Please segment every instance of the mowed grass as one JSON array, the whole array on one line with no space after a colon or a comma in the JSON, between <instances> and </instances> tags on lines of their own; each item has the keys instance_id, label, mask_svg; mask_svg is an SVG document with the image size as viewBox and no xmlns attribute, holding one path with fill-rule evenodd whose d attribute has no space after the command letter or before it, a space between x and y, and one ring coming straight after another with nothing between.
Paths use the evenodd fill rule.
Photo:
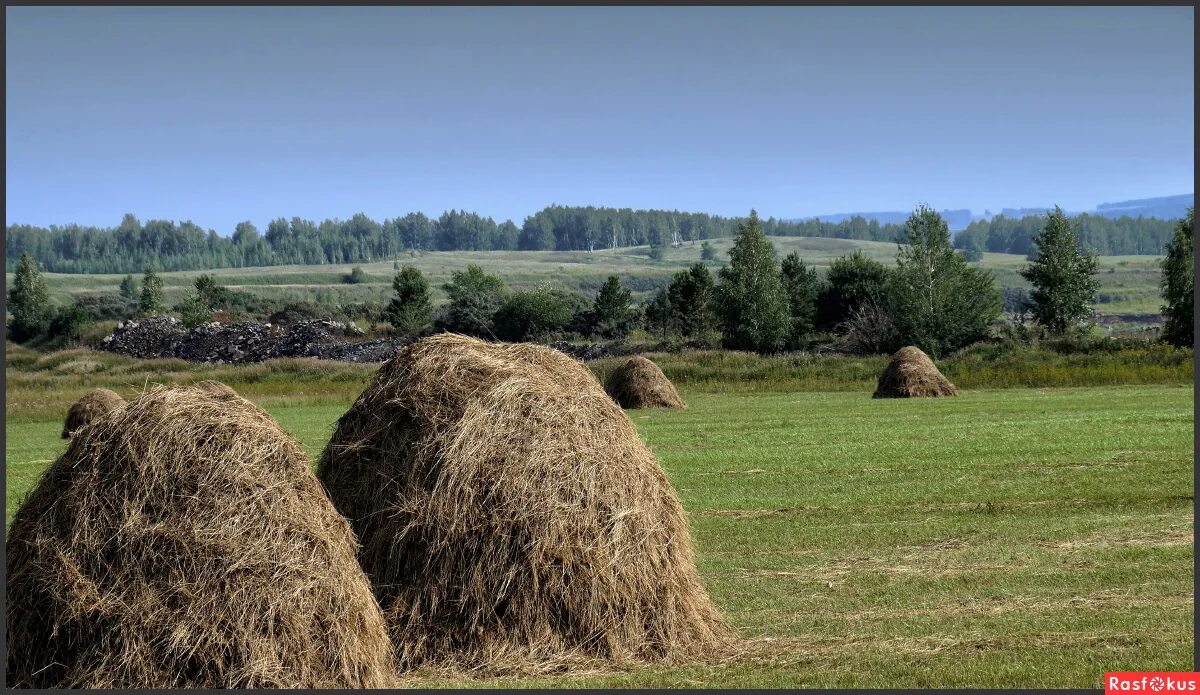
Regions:
<instances>
[{"instance_id":1,"label":"mowed grass","mask_svg":"<svg viewBox=\"0 0 1200 695\"><path fill-rule=\"evenodd\" d=\"M643 438L653 448L688 510L703 581L742 639L737 652L716 663L568 677L478 681L421 680L429 686L1099 687L1105 670L1193 670L1193 387L1162 385L966 392L957 399L872 401L868 392L715 393L683 388L687 411L628 411ZM63 450L58 419L7 425L8 516L47 463ZM313 405L265 404L315 460L348 402Z\"/></svg>"}]
</instances>

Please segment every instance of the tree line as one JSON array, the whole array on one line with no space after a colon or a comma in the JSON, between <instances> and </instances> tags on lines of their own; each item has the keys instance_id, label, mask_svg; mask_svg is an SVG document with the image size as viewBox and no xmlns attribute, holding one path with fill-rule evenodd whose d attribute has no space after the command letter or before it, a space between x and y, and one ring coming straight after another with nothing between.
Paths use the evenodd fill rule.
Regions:
<instances>
[{"instance_id":1,"label":"tree line","mask_svg":"<svg viewBox=\"0 0 1200 695\"><path fill-rule=\"evenodd\" d=\"M443 286L449 301L434 311L430 284L417 267L399 267L393 281L393 298L377 315L406 336L444 330L506 341L545 341L572 335L587 338L625 338L640 326L652 335L719 342L726 348L767 353L811 348L821 337L834 336L846 351L883 354L911 344L937 356L987 338L1004 310L1025 315L1052 334L1064 334L1089 319L1098 288L1096 254L1080 246L1078 225L1059 208L1046 215L1032 241L1029 263L1020 273L1034 288L1015 301L1001 295L990 272L969 264L963 251L954 248L945 219L933 209L921 205L905 221L894 268L856 252L834 260L823 279L794 252L780 261L755 211L739 225L728 263L714 275L703 261L675 274L668 285L639 306L617 276L610 276L593 299L544 284L529 291L511 291L502 278L472 263ZM88 314L80 303L54 309L35 259L27 252L20 257L9 297L9 336L20 343L77 330ZM1164 338L1175 345L1193 344L1192 292L1193 209L1174 226L1163 264ZM229 311L254 298L219 286L210 275L201 275L190 294L175 308L189 327L211 320L214 311ZM140 287L130 274L120 282L119 295L142 315L164 314L162 284L154 268L146 268Z\"/></svg>"},{"instance_id":2,"label":"tree line","mask_svg":"<svg viewBox=\"0 0 1200 695\"><path fill-rule=\"evenodd\" d=\"M1070 218L1075 230L1075 239L1081 249L1086 248L1099 255L1157 255L1163 253L1165 246L1173 238L1176 220L1124 216L1112 218L1084 213ZM969 252L992 252L1028 255L1035 250L1035 239L1043 229L1045 216L1035 215L1013 218L998 215L990 220L972 222L954 237L954 247Z\"/></svg>"},{"instance_id":3,"label":"tree line","mask_svg":"<svg viewBox=\"0 0 1200 695\"><path fill-rule=\"evenodd\" d=\"M393 259L412 253L431 251L543 250L578 251L648 245L657 259L668 246L733 236L746 219L674 211L555 206L531 214L519 228L512 220L502 222L471 212L450 209L434 220L419 212L378 222L361 213L347 220L274 219L261 231L251 222L240 222L229 237L187 221L151 220L143 222L128 213L117 227L9 225L6 230L6 270L12 271L21 253L29 253L46 271L70 273L137 273L149 264L168 271L297 264L302 265L360 263ZM1079 229L1078 242L1100 254L1160 254L1171 235L1173 222L1149 218L1107 218L1082 214L1073 220ZM883 224L856 216L839 222L759 220L761 231L768 236L800 236L895 242L905 234L904 224ZM975 222L956 236L954 246L974 254L985 251L1027 254L1040 227L1039 217L1011 219L1000 216L989 222Z\"/></svg>"}]
</instances>

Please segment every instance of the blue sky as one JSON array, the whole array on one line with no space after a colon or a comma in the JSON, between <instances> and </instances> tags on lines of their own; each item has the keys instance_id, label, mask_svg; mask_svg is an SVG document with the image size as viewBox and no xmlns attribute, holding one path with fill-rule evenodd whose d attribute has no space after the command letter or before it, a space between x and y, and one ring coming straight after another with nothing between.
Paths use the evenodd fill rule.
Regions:
<instances>
[{"instance_id":1,"label":"blue sky","mask_svg":"<svg viewBox=\"0 0 1200 695\"><path fill-rule=\"evenodd\" d=\"M763 216L791 217L850 211L905 210L919 203L976 209L1057 204L1083 210L1100 202L1188 192L1194 189L1194 8L213 8L6 8L6 222L115 225L126 211L143 218L189 219L227 235L244 218L262 227L273 217L346 218L360 211L379 219L418 210L434 215L453 207L516 221L550 203L666 208L740 216L755 206Z\"/></svg>"}]
</instances>

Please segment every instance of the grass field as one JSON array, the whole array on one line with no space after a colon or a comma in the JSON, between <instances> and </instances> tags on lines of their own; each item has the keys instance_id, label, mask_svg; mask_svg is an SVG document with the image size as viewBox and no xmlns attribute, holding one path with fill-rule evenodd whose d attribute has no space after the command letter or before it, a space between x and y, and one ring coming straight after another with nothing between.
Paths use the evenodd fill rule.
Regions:
<instances>
[{"instance_id":1,"label":"grass field","mask_svg":"<svg viewBox=\"0 0 1200 695\"><path fill-rule=\"evenodd\" d=\"M682 388L690 407L683 411L629 411L631 417L668 472L690 515L702 579L743 640L738 652L720 663L524 681L421 681L425 685L853 687L1099 687L1105 670L1193 670L1193 388L1188 384L1049 389L968 390L957 399L874 401L868 391L719 393L710 388ZM44 467L63 450L60 413L34 408L6 426L7 517ZM350 400L334 402L262 401L315 458Z\"/></svg>"},{"instance_id":2,"label":"grass field","mask_svg":"<svg viewBox=\"0 0 1200 695\"><path fill-rule=\"evenodd\" d=\"M641 299L653 288L666 282L671 274L700 260L701 246L688 244L667 250L665 259L657 262L648 257L648 246L581 252L435 252L398 259L403 264L416 266L428 277L435 290L435 302L443 300L441 285L471 262L500 275L515 289L527 289L543 282L574 291L593 294L608 275L616 274ZM345 265L285 266L162 273L168 303L177 303L197 276L207 271L216 277L221 284L271 299L291 301L309 300L328 303L383 302L390 296L394 271L392 258L380 262ZM1157 313L1161 302L1158 286L1160 277L1159 256L1105 256L1098 258L1101 300L1096 309L1106 315ZM809 264L824 269L835 258L858 250L889 265L894 263L897 248L894 243L807 237L770 237L780 257L795 251ZM62 303L77 293L115 292L123 275L46 273L53 298ZM999 287L1029 287L1017 273L1027 262L1023 255L986 253L980 266L994 271ZM369 275L367 283L344 285L341 279L357 264ZM733 239L710 240L719 255L715 267L726 261Z\"/></svg>"}]
</instances>

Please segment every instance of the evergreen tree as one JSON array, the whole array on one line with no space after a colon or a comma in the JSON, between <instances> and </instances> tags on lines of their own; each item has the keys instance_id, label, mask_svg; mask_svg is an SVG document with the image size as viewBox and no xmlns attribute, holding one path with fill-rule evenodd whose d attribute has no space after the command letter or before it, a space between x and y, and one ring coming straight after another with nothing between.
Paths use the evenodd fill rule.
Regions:
<instances>
[{"instance_id":1,"label":"evergreen tree","mask_svg":"<svg viewBox=\"0 0 1200 695\"><path fill-rule=\"evenodd\" d=\"M615 276L609 276L598 292L591 310L592 330L598 335L608 338L624 338L631 332L636 313L632 305L632 296L630 291L622 287L619 278Z\"/></svg>"},{"instance_id":2,"label":"evergreen tree","mask_svg":"<svg viewBox=\"0 0 1200 695\"><path fill-rule=\"evenodd\" d=\"M919 347L935 357L986 337L991 325L1001 314L1001 299L991 274L968 265L965 259L952 248L947 224L936 211L923 205L910 215L905 225L905 245L900 246L897 256L897 268L891 272L887 297L900 343Z\"/></svg>"},{"instance_id":3,"label":"evergreen tree","mask_svg":"<svg viewBox=\"0 0 1200 695\"><path fill-rule=\"evenodd\" d=\"M140 312L146 316L157 316L163 312L164 296L162 288L162 282L152 266L146 266L143 278L139 306Z\"/></svg>"},{"instance_id":4,"label":"evergreen tree","mask_svg":"<svg viewBox=\"0 0 1200 695\"><path fill-rule=\"evenodd\" d=\"M30 254L22 253L14 274L13 285L9 292L7 303L7 311L12 315L7 328L9 337L16 342L25 343L44 334L49 326L53 312L50 305L48 285L38 269L36 262Z\"/></svg>"},{"instance_id":5,"label":"evergreen tree","mask_svg":"<svg viewBox=\"0 0 1200 695\"><path fill-rule=\"evenodd\" d=\"M208 322L213 316L210 308L199 291L188 292L184 300L177 307L184 327L190 329Z\"/></svg>"},{"instance_id":6,"label":"evergreen tree","mask_svg":"<svg viewBox=\"0 0 1200 695\"><path fill-rule=\"evenodd\" d=\"M1061 333L1090 315L1099 284L1095 277L1097 262L1095 256L1087 251L1080 252L1075 231L1069 219L1057 205L1048 215L1042 232L1033 238L1036 254L1029 265L1019 273L1034 286L1030 296L1030 312L1035 322L1056 333Z\"/></svg>"},{"instance_id":7,"label":"evergreen tree","mask_svg":"<svg viewBox=\"0 0 1200 695\"><path fill-rule=\"evenodd\" d=\"M406 265L394 278L393 283L394 295L388 307L388 317L396 332L407 335L418 334L424 331L429 325L432 312L432 302L429 284L419 269Z\"/></svg>"},{"instance_id":8,"label":"evergreen tree","mask_svg":"<svg viewBox=\"0 0 1200 695\"><path fill-rule=\"evenodd\" d=\"M644 312L646 330L651 333L660 333L664 341L668 336L672 321L672 309L667 288L662 288L645 304Z\"/></svg>"},{"instance_id":9,"label":"evergreen tree","mask_svg":"<svg viewBox=\"0 0 1200 695\"><path fill-rule=\"evenodd\" d=\"M122 298L128 302L136 302L138 299L138 291L137 284L132 275L126 275L122 280L119 287L119 293Z\"/></svg>"},{"instance_id":10,"label":"evergreen tree","mask_svg":"<svg viewBox=\"0 0 1200 695\"><path fill-rule=\"evenodd\" d=\"M815 269L807 267L796 252L791 252L781 263L781 274L788 301L791 318L790 347L798 348L806 343L815 326L819 283Z\"/></svg>"},{"instance_id":11,"label":"evergreen tree","mask_svg":"<svg viewBox=\"0 0 1200 695\"><path fill-rule=\"evenodd\" d=\"M1189 208L1186 217L1177 224L1174 237L1167 246L1167 255L1163 262L1162 294L1166 303L1162 308L1166 320L1163 330L1163 339L1172 344L1181 347L1194 347L1194 317L1193 240L1194 208Z\"/></svg>"},{"instance_id":12,"label":"evergreen tree","mask_svg":"<svg viewBox=\"0 0 1200 695\"><path fill-rule=\"evenodd\" d=\"M714 304L715 285L708 267L703 263L697 263L686 270L680 271L675 274L668 288L672 322L683 335L690 337L699 336L715 327Z\"/></svg>"},{"instance_id":13,"label":"evergreen tree","mask_svg":"<svg viewBox=\"0 0 1200 695\"><path fill-rule=\"evenodd\" d=\"M783 348L788 336L790 320L786 295L774 257L774 249L763 233L756 211L752 210L749 219L739 227L739 233L730 252L730 265L720 270L721 283L718 288L718 311L726 345L732 349L752 350L762 353L776 352Z\"/></svg>"}]
</instances>

